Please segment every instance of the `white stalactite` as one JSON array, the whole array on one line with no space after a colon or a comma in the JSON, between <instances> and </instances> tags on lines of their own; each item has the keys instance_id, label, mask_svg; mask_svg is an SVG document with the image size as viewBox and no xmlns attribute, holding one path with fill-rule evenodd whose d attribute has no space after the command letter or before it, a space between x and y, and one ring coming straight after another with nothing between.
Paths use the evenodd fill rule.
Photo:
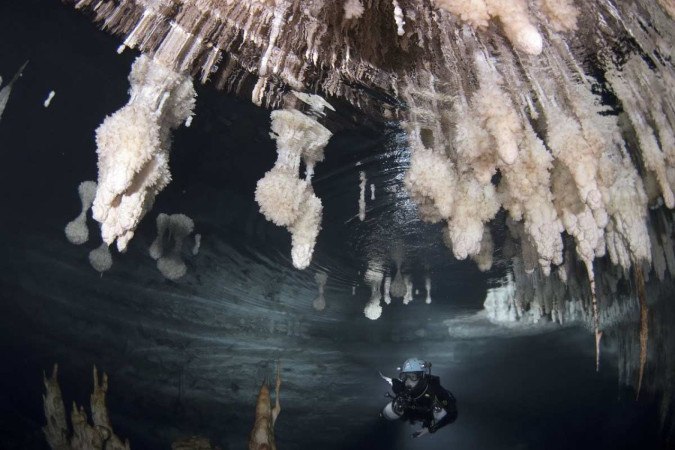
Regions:
<instances>
[{"instance_id":1,"label":"white stalactite","mask_svg":"<svg viewBox=\"0 0 675 450\"><path fill-rule=\"evenodd\" d=\"M421 217L425 220L432 223L451 217L453 210L457 177L452 162L438 152L419 146L412 149L410 167L405 177L405 185L410 192L411 196L418 206Z\"/></svg>"},{"instance_id":2,"label":"white stalactite","mask_svg":"<svg viewBox=\"0 0 675 450\"><path fill-rule=\"evenodd\" d=\"M202 238L201 234L197 233L194 237L194 244L192 249L192 253L193 255L197 255L198 254L201 247L201 244Z\"/></svg>"},{"instance_id":3,"label":"white stalactite","mask_svg":"<svg viewBox=\"0 0 675 450\"><path fill-rule=\"evenodd\" d=\"M359 197L359 211L358 216L360 221L364 221L366 216L366 212L365 193L367 180L364 170L359 173L360 184L359 185L360 192Z\"/></svg>"},{"instance_id":4,"label":"white stalactite","mask_svg":"<svg viewBox=\"0 0 675 450\"><path fill-rule=\"evenodd\" d=\"M472 258L476 263L478 267L481 272L485 272L490 270L492 266L493 260L494 244L490 230L488 227L485 227L483 233L480 245L480 250L478 254L472 256Z\"/></svg>"},{"instance_id":5,"label":"white stalactite","mask_svg":"<svg viewBox=\"0 0 675 450\"><path fill-rule=\"evenodd\" d=\"M478 53L475 58L476 67L480 82L480 88L473 96L471 100L471 106L478 122L478 127L485 130L492 138L491 146L495 148L500 159L507 165L511 165L517 160L519 143L522 139L523 127L512 102L501 86L502 82L496 71L489 65L487 60Z\"/></svg>"},{"instance_id":6,"label":"white stalactite","mask_svg":"<svg viewBox=\"0 0 675 450\"><path fill-rule=\"evenodd\" d=\"M55 96L55 91L51 90L53 91L50 91L47 97L43 103L43 105L46 109L47 108L50 106L51 102Z\"/></svg>"},{"instance_id":7,"label":"white stalactite","mask_svg":"<svg viewBox=\"0 0 675 450\"><path fill-rule=\"evenodd\" d=\"M151 245L149 251L152 258L157 260L157 267L165 278L172 280L178 279L185 275L187 267L182 257L182 251L184 240L194 231L194 223L192 219L183 214L176 214L168 215L161 212L156 219L158 235ZM170 248L165 248L166 244L170 245L173 244Z\"/></svg>"},{"instance_id":8,"label":"white stalactite","mask_svg":"<svg viewBox=\"0 0 675 450\"><path fill-rule=\"evenodd\" d=\"M404 295L403 298L403 304L406 305L413 301L413 285L411 277L409 275L405 275L404 278L404 282L406 290Z\"/></svg>"},{"instance_id":9,"label":"white stalactite","mask_svg":"<svg viewBox=\"0 0 675 450\"><path fill-rule=\"evenodd\" d=\"M364 309L364 315L371 320L378 320L382 313L382 309L381 302L382 298L381 287L383 279L382 267L380 261L370 261L364 277L364 279L371 288L371 295L369 300Z\"/></svg>"},{"instance_id":10,"label":"white stalactite","mask_svg":"<svg viewBox=\"0 0 675 450\"><path fill-rule=\"evenodd\" d=\"M0 121L7 104L13 87L16 82L22 75L23 71L28 63L28 61L26 61L7 84L0 89ZM2 83L2 79L0 76L0 86Z\"/></svg>"},{"instance_id":11,"label":"white stalactite","mask_svg":"<svg viewBox=\"0 0 675 450\"><path fill-rule=\"evenodd\" d=\"M553 30L560 32L573 31L577 31L577 23L579 14L579 10L574 4L574 0L538 0L537 4L539 8L545 15L549 21Z\"/></svg>"},{"instance_id":12,"label":"white stalactite","mask_svg":"<svg viewBox=\"0 0 675 450\"><path fill-rule=\"evenodd\" d=\"M663 8L670 16L674 21L675 19L675 1L673 0L657 0L658 2Z\"/></svg>"},{"instance_id":13,"label":"white stalactite","mask_svg":"<svg viewBox=\"0 0 675 450\"><path fill-rule=\"evenodd\" d=\"M322 207L321 201L314 193L311 182L314 164L323 160L323 150L333 134L315 119L295 110L278 110L272 112L272 138L276 140L278 157L274 167L257 183L255 198L260 207L260 212L270 221L279 226L284 226L290 231L292 239L292 264L299 269L306 269L311 261L317 237L321 227ZM305 180L299 177L300 160L304 160L307 170ZM319 105L319 110L323 110L323 105Z\"/></svg>"},{"instance_id":14,"label":"white stalactite","mask_svg":"<svg viewBox=\"0 0 675 450\"><path fill-rule=\"evenodd\" d=\"M82 244L88 241L89 233L86 221L87 212L93 203L97 188L97 184L92 181L83 181L78 187L78 192L81 203L81 212L77 217L66 225L65 232L67 239L72 243L78 245Z\"/></svg>"},{"instance_id":15,"label":"white stalactite","mask_svg":"<svg viewBox=\"0 0 675 450\"><path fill-rule=\"evenodd\" d=\"M434 3L439 7L444 9L457 16L464 21L477 28L486 28L490 19L498 20L505 34L514 47L528 54L537 55L541 53L543 46L543 39L536 27L531 20L526 0L512 0L508 1L496 0L435 0Z\"/></svg>"},{"instance_id":16,"label":"white stalactite","mask_svg":"<svg viewBox=\"0 0 675 450\"><path fill-rule=\"evenodd\" d=\"M196 94L190 77L168 69L147 56L141 54L134 63L129 78L131 86L129 102L121 109L106 118L96 131L98 162L98 188L93 206L93 217L100 222L103 241L110 245L117 240L118 251L125 250L143 216L150 210L158 193L170 182L169 157L172 130L183 124L192 113Z\"/></svg>"},{"instance_id":17,"label":"white stalactite","mask_svg":"<svg viewBox=\"0 0 675 450\"><path fill-rule=\"evenodd\" d=\"M400 264L397 264L396 271L393 281L391 285L390 292L391 296L397 298L401 298L405 295L406 287L400 267Z\"/></svg>"},{"instance_id":18,"label":"white stalactite","mask_svg":"<svg viewBox=\"0 0 675 450\"><path fill-rule=\"evenodd\" d=\"M429 275L428 274L425 278L425 283L426 295L425 302L426 304L430 304L432 303L431 292L431 279Z\"/></svg>"},{"instance_id":19,"label":"white stalactite","mask_svg":"<svg viewBox=\"0 0 675 450\"><path fill-rule=\"evenodd\" d=\"M390 291L391 287L391 277L387 276L384 279L384 283L383 298L384 302L388 305L391 304L391 295Z\"/></svg>"},{"instance_id":20,"label":"white stalactite","mask_svg":"<svg viewBox=\"0 0 675 450\"><path fill-rule=\"evenodd\" d=\"M671 121L675 119L671 115L670 122L664 111L672 110L672 104L668 104L672 99L672 91L675 87L675 80L666 78L660 79L653 75L651 71L639 56L633 55L624 66L621 72L614 70L608 72L607 77L619 99L635 130L644 162L647 169L653 172L658 182L666 206L671 209L675 207L675 196L672 192L675 188L675 135Z\"/></svg>"},{"instance_id":21,"label":"white stalactite","mask_svg":"<svg viewBox=\"0 0 675 450\"><path fill-rule=\"evenodd\" d=\"M394 18L397 28L397 34L402 37L405 33L404 27L405 23L403 11L399 4L396 0L391 0L394 7Z\"/></svg>"},{"instance_id":22,"label":"white stalactite","mask_svg":"<svg viewBox=\"0 0 675 450\"><path fill-rule=\"evenodd\" d=\"M344 7L344 18L347 20L360 18L363 14L364 8L360 0L345 0Z\"/></svg>"},{"instance_id":23,"label":"white stalactite","mask_svg":"<svg viewBox=\"0 0 675 450\"><path fill-rule=\"evenodd\" d=\"M328 275L324 272L319 272L315 274L315 281L317 282L318 294L317 298L313 302L313 308L318 311L323 311L326 306L326 301L324 295L325 286L328 278Z\"/></svg>"},{"instance_id":24,"label":"white stalactite","mask_svg":"<svg viewBox=\"0 0 675 450\"><path fill-rule=\"evenodd\" d=\"M112 267L112 256L107 243L103 242L99 247L91 251L88 256L89 261L91 265L94 269L100 273L104 272L108 270Z\"/></svg>"}]
</instances>

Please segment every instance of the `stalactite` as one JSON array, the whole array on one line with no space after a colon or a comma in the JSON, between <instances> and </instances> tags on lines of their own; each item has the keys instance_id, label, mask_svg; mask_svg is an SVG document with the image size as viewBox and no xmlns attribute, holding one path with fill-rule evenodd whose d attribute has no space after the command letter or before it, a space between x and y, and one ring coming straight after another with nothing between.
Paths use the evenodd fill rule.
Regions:
<instances>
[{"instance_id":1,"label":"stalactite","mask_svg":"<svg viewBox=\"0 0 675 450\"><path fill-rule=\"evenodd\" d=\"M363 14L364 8L360 0L346 0L344 4L344 18L347 20L360 18Z\"/></svg>"},{"instance_id":2,"label":"stalactite","mask_svg":"<svg viewBox=\"0 0 675 450\"><path fill-rule=\"evenodd\" d=\"M568 31L576 31L578 21L579 11L575 6L573 0L538 0L538 4L541 11L543 12L550 22L553 30L561 32Z\"/></svg>"},{"instance_id":3,"label":"stalactite","mask_svg":"<svg viewBox=\"0 0 675 450\"><path fill-rule=\"evenodd\" d=\"M157 261L157 267L165 278L172 280L178 279L185 275L187 267L182 257L182 251L184 240L194 231L194 223L192 219L183 214L174 214L168 215L161 212L157 217L156 221L157 229L157 236L150 246L149 251L150 256ZM169 249L165 247L173 243Z\"/></svg>"},{"instance_id":4,"label":"stalactite","mask_svg":"<svg viewBox=\"0 0 675 450\"><path fill-rule=\"evenodd\" d=\"M395 298L403 298L406 292L406 286L404 281L403 274L401 269L403 262L403 252L399 244L397 244L394 249L392 256L395 264L395 274L391 285L390 292L391 296Z\"/></svg>"},{"instance_id":5,"label":"stalactite","mask_svg":"<svg viewBox=\"0 0 675 450\"><path fill-rule=\"evenodd\" d=\"M50 91L47 97L43 103L44 108L48 108L51 104L52 101L55 96L55 91L51 90L53 91Z\"/></svg>"},{"instance_id":6,"label":"stalactite","mask_svg":"<svg viewBox=\"0 0 675 450\"><path fill-rule=\"evenodd\" d=\"M292 234L292 264L299 269L305 269L310 264L320 227L322 212L322 202L314 193L311 183L314 165L323 160L323 151L332 134L313 117L306 115L295 109L272 111L272 136L277 142L277 160L274 167L257 183L255 198L260 207L260 211L269 220L279 226L285 226ZM322 114L324 104L317 101L311 105L316 115ZM307 170L305 179L300 178L299 171L301 159L305 164Z\"/></svg>"},{"instance_id":7,"label":"stalactite","mask_svg":"<svg viewBox=\"0 0 675 450\"><path fill-rule=\"evenodd\" d=\"M0 89L0 121L2 118L2 116L7 104L13 87L16 82L21 76L24 70L28 63L28 61L26 61L7 84ZM2 79L0 76L0 87L2 84Z\"/></svg>"},{"instance_id":8,"label":"stalactite","mask_svg":"<svg viewBox=\"0 0 675 450\"><path fill-rule=\"evenodd\" d=\"M373 260L368 263L368 267L364 275L364 279L371 289L371 293L370 298L364 309L364 315L371 320L376 320L381 316L382 312L381 299L382 301L381 287L383 279L382 267L380 262Z\"/></svg>"},{"instance_id":9,"label":"stalactite","mask_svg":"<svg viewBox=\"0 0 675 450\"><path fill-rule=\"evenodd\" d=\"M319 311L323 311L326 306L326 301L324 295L324 291L328 276L325 272L319 272L315 274L315 281L317 282L318 294L317 298L313 302L313 306L315 310Z\"/></svg>"},{"instance_id":10,"label":"stalactite","mask_svg":"<svg viewBox=\"0 0 675 450\"><path fill-rule=\"evenodd\" d=\"M359 200L358 204L359 208L358 216L360 221L364 221L366 216L366 211L365 194L367 179L364 171L359 172L359 178L360 182L359 187Z\"/></svg>"},{"instance_id":11,"label":"stalactite","mask_svg":"<svg viewBox=\"0 0 675 450\"><path fill-rule=\"evenodd\" d=\"M596 289L596 285L593 273L593 269L589 267L588 271L591 290L591 295L593 314L593 318L595 341L596 367L596 371L599 371L600 367L600 346L603 333L600 329L600 322Z\"/></svg>"},{"instance_id":12,"label":"stalactite","mask_svg":"<svg viewBox=\"0 0 675 450\"><path fill-rule=\"evenodd\" d=\"M104 241L99 247L91 251L88 256L89 261L91 265L94 269L100 273L104 272L108 270L112 267L112 256L109 249L108 245Z\"/></svg>"},{"instance_id":13,"label":"stalactite","mask_svg":"<svg viewBox=\"0 0 675 450\"><path fill-rule=\"evenodd\" d=\"M78 192L81 203L81 212L77 217L66 225L65 232L67 239L72 243L78 245L82 244L88 241L89 233L86 221L86 216L93 203L97 188L97 184L92 181L83 181L78 187Z\"/></svg>"},{"instance_id":14,"label":"stalactite","mask_svg":"<svg viewBox=\"0 0 675 450\"><path fill-rule=\"evenodd\" d=\"M196 256L199 252L201 247L202 238L201 234L197 233L194 237L194 244L192 250L192 254Z\"/></svg>"},{"instance_id":15,"label":"stalactite","mask_svg":"<svg viewBox=\"0 0 675 450\"><path fill-rule=\"evenodd\" d=\"M426 304L430 304L432 303L431 294L431 279L429 275L428 274L425 278L425 282L426 296L425 302Z\"/></svg>"},{"instance_id":16,"label":"stalactite","mask_svg":"<svg viewBox=\"0 0 675 450\"><path fill-rule=\"evenodd\" d=\"M492 235L489 228L486 227L483 232L483 234L480 245L480 250L478 254L472 256L472 258L476 263L478 267L481 272L485 272L491 269L493 261L494 241L493 243Z\"/></svg>"},{"instance_id":17,"label":"stalactite","mask_svg":"<svg viewBox=\"0 0 675 450\"><path fill-rule=\"evenodd\" d=\"M187 76L171 70L147 56L142 55L134 61L129 79L131 85L129 102L121 109L106 118L96 131L99 176L98 187L92 209L94 218L101 223L102 239L109 245L116 241L118 250L123 252L132 238L141 219L153 205L156 195L168 185L171 177L169 170L169 152L171 140L170 132L185 122L186 118L192 114L196 96L191 79Z\"/></svg>"},{"instance_id":18,"label":"stalactite","mask_svg":"<svg viewBox=\"0 0 675 450\"><path fill-rule=\"evenodd\" d=\"M397 29L397 34L402 37L405 33L404 27L405 23L403 12L397 0L391 0L394 7L394 19Z\"/></svg>"},{"instance_id":19,"label":"stalactite","mask_svg":"<svg viewBox=\"0 0 675 450\"><path fill-rule=\"evenodd\" d=\"M640 307L639 340L640 344L639 371L636 394L636 399L638 399L641 391L645 367L647 360L647 349L649 333L649 309L647 304L644 280L641 267L634 266L634 275L636 291Z\"/></svg>"},{"instance_id":20,"label":"stalactite","mask_svg":"<svg viewBox=\"0 0 675 450\"><path fill-rule=\"evenodd\" d=\"M403 304L406 305L413 301L413 285L411 277L409 275L405 275L407 276L404 276L404 282L406 290L404 295L403 298Z\"/></svg>"},{"instance_id":21,"label":"stalactite","mask_svg":"<svg viewBox=\"0 0 675 450\"><path fill-rule=\"evenodd\" d=\"M508 2L502 2L498 0L473 0L469 1L453 0L435 0L436 5L447 10L475 27L486 27L489 19L499 20L504 32L513 45L513 46L526 53L536 55L541 53L543 44L541 36L530 20L527 3L522 0L515 0Z\"/></svg>"},{"instance_id":22,"label":"stalactite","mask_svg":"<svg viewBox=\"0 0 675 450\"><path fill-rule=\"evenodd\" d=\"M383 297L384 303L388 305L391 304L391 277L387 275L384 279L384 284Z\"/></svg>"},{"instance_id":23,"label":"stalactite","mask_svg":"<svg viewBox=\"0 0 675 450\"><path fill-rule=\"evenodd\" d=\"M672 0L658 0L658 2L670 16L674 19L675 19L675 2Z\"/></svg>"},{"instance_id":24,"label":"stalactite","mask_svg":"<svg viewBox=\"0 0 675 450\"><path fill-rule=\"evenodd\" d=\"M642 157L646 168L654 173L659 184L666 206L672 209L675 205L675 196L672 189L673 181L669 180L668 168L675 166L675 140L671 126L664 114L664 108L670 107L662 104L663 98L660 94L664 88L656 77L648 75L650 71L639 56L632 56L620 71L614 70L608 72L608 78L614 91L621 100L624 110L628 116L635 130L640 146ZM644 82L640 81L644 78L648 78Z\"/></svg>"}]
</instances>

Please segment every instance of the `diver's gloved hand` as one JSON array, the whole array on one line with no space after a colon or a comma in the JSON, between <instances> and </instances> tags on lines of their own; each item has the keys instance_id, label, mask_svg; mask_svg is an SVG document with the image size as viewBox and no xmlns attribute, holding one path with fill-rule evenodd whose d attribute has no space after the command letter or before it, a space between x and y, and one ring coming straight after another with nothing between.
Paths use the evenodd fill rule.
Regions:
<instances>
[{"instance_id":1,"label":"diver's gloved hand","mask_svg":"<svg viewBox=\"0 0 675 450\"><path fill-rule=\"evenodd\" d=\"M410 400L407 396L399 395L393 400L392 404L392 408L395 413L400 416L404 414L406 408L409 406Z\"/></svg>"},{"instance_id":2,"label":"diver's gloved hand","mask_svg":"<svg viewBox=\"0 0 675 450\"><path fill-rule=\"evenodd\" d=\"M427 428L423 428L417 431L412 434L412 438L416 438L424 435L429 433L429 429Z\"/></svg>"}]
</instances>

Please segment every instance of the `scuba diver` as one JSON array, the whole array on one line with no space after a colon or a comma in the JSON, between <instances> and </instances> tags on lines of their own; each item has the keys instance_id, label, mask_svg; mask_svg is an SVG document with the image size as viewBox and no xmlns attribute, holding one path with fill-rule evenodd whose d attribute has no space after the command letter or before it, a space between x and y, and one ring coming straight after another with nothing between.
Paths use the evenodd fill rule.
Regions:
<instances>
[{"instance_id":1,"label":"scuba diver","mask_svg":"<svg viewBox=\"0 0 675 450\"><path fill-rule=\"evenodd\" d=\"M423 361L417 358L410 358L404 362L402 368L398 368L399 372L399 379L393 379L380 374L382 378L390 384L395 395L387 394L392 400L383 409L380 416L389 420L406 419L412 424L416 422L422 422L423 428L412 434L413 439L428 433L434 433L439 429L455 421L457 417L456 399L452 394L441 386L439 377L431 375L431 363Z\"/></svg>"}]
</instances>

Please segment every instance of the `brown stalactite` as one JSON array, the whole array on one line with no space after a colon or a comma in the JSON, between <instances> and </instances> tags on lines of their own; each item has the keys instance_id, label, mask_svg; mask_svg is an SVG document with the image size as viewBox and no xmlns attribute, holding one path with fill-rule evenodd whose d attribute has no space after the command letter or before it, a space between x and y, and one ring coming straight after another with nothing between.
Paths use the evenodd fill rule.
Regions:
<instances>
[{"instance_id":1,"label":"brown stalactite","mask_svg":"<svg viewBox=\"0 0 675 450\"><path fill-rule=\"evenodd\" d=\"M649 309L646 302L645 286L642 268L636 264L634 266L634 276L636 284L636 292L639 300L640 310L640 325L639 332L640 350L639 371L636 397L636 401L639 397L644 375L644 371L647 359L647 352L649 329Z\"/></svg>"}]
</instances>

